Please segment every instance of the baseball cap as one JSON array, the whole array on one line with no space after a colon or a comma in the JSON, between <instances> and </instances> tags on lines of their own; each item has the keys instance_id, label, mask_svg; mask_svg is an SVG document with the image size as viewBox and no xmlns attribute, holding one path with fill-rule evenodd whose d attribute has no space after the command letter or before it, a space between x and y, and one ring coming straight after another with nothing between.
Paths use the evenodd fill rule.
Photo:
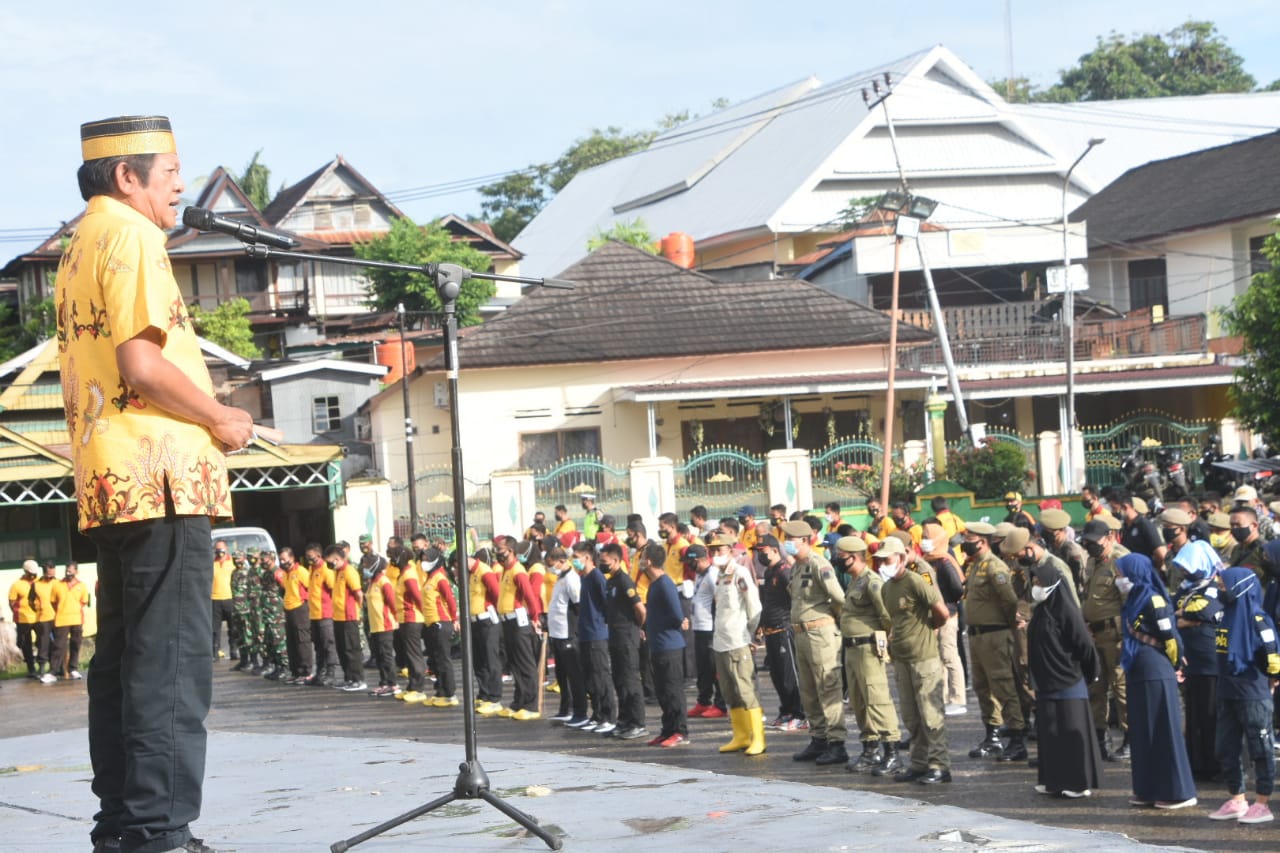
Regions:
<instances>
[{"instance_id":1,"label":"baseball cap","mask_svg":"<svg viewBox=\"0 0 1280 853\"><path fill-rule=\"evenodd\" d=\"M1026 528L1017 527L1002 540L1000 547L1001 552L1006 555L1015 555L1022 551L1027 545L1030 539L1030 533Z\"/></svg>"},{"instance_id":2,"label":"baseball cap","mask_svg":"<svg viewBox=\"0 0 1280 853\"><path fill-rule=\"evenodd\" d=\"M873 556L877 559L895 554L906 554L906 548L901 539L891 536L883 540Z\"/></svg>"},{"instance_id":3,"label":"baseball cap","mask_svg":"<svg viewBox=\"0 0 1280 853\"><path fill-rule=\"evenodd\" d=\"M22 567L23 571L30 574L37 574L41 570L39 565L34 559L28 559L23 562Z\"/></svg>"},{"instance_id":4,"label":"baseball cap","mask_svg":"<svg viewBox=\"0 0 1280 853\"><path fill-rule=\"evenodd\" d=\"M718 533L713 535L706 545L708 548L715 547L721 547L725 546L732 547L738 544L737 540L721 533Z\"/></svg>"},{"instance_id":5,"label":"baseball cap","mask_svg":"<svg viewBox=\"0 0 1280 853\"><path fill-rule=\"evenodd\" d=\"M1048 530L1057 530L1064 529L1070 525L1070 515L1065 511L1061 509L1046 509L1041 513L1040 522L1043 527Z\"/></svg>"},{"instance_id":6,"label":"baseball cap","mask_svg":"<svg viewBox=\"0 0 1280 853\"><path fill-rule=\"evenodd\" d=\"M364 533L366 534L361 534L358 538L358 543L371 543L373 540L370 534Z\"/></svg>"},{"instance_id":7,"label":"baseball cap","mask_svg":"<svg viewBox=\"0 0 1280 853\"><path fill-rule=\"evenodd\" d=\"M1099 519L1095 519L1086 523L1082 532L1082 538L1091 542L1099 542L1111 532L1111 527Z\"/></svg>"},{"instance_id":8,"label":"baseball cap","mask_svg":"<svg viewBox=\"0 0 1280 853\"><path fill-rule=\"evenodd\" d=\"M694 544L687 547L684 553L683 558L684 562L695 562L708 556L707 548L699 544Z\"/></svg>"},{"instance_id":9,"label":"baseball cap","mask_svg":"<svg viewBox=\"0 0 1280 853\"><path fill-rule=\"evenodd\" d=\"M1226 530L1231 528L1229 514L1224 512L1211 513L1207 521L1210 528Z\"/></svg>"},{"instance_id":10,"label":"baseball cap","mask_svg":"<svg viewBox=\"0 0 1280 853\"><path fill-rule=\"evenodd\" d=\"M1144 499L1135 495L1132 499L1132 506L1137 513L1144 516L1149 513L1149 506Z\"/></svg>"},{"instance_id":11,"label":"baseball cap","mask_svg":"<svg viewBox=\"0 0 1280 853\"><path fill-rule=\"evenodd\" d=\"M1158 518L1163 524L1186 527L1192 523L1192 519L1189 513L1184 510L1176 508L1170 508L1163 511Z\"/></svg>"},{"instance_id":12,"label":"baseball cap","mask_svg":"<svg viewBox=\"0 0 1280 853\"><path fill-rule=\"evenodd\" d=\"M789 537L800 538L809 538L814 534L814 530L805 522L801 520L796 520L781 523L781 529L784 534Z\"/></svg>"},{"instance_id":13,"label":"baseball cap","mask_svg":"<svg viewBox=\"0 0 1280 853\"><path fill-rule=\"evenodd\" d=\"M748 516L753 518L756 517L756 511L754 505L744 505L737 510L735 514L739 518Z\"/></svg>"},{"instance_id":14,"label":"baseball cap","mask_svg":"<svg viewBox=\"0 0 1280 853\"><path fill-rule=\"evenodd\" d=\"M1233 498L1234 502L1253 502L1257 500L1258 495L1257 491L1254 487L1246 485L1241 485L1235 492Z\"/></svg>"},{"instance_id":15,"label":"baseball cap","mask_svg":"<svg viewBox=\"0 0 1280 853\"><path fill-rule=\"evenodd\" d=\"M846 553L857 553L864 552L868 549L866 543L862 538L854 536L846 536L838 539L835 544L836 550Z\"/></svg>"},{"instance_id":16,"label":"baseball cap","mask_svg":"<svg viewBox=\"0 0 1280 853\"><path fill-rule=\"evenodd\" d=\"M977 535L989 536L997 534L997 528L989 523L981 521L975 521L967 524L966 530Z\"/></svg>"},{"instance_id":17,"label":"baseball cap","mask_svg":"<svg viewBox=\"0 0 1280 853\"><path fill-rule=\"evenodd\" d=\"M1005 502L1012 501L1022 502L1023 496L1018 491L1009 491L1004 496Z\"/></svg>"}]
</instances>

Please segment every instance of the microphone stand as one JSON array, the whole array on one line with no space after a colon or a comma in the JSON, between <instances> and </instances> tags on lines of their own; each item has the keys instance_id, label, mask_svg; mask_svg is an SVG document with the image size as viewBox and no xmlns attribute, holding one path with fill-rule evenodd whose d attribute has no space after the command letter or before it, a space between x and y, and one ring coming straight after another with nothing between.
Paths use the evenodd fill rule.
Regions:
<instances>
[{"instance_id":1,"label":"microphone stand","mask_svg":"<svg viewBox=\"0 0 1280 853\"><path fill-rule=\"evenodd\" d=\"M542 840L551 850L561 850L563 840L542 828L536 820L508 803L491 791L488 776L477 758L474 697L474 665L471 641L470 600L470 555L466 553L467 533L459 404L456 300L463 282L469 278L572 289L572 282L548 278L532 278L473 272L456 264L434 264L416 265L282 251L258 244L245 246L246 256L257 259L284 258L422 273L432 280L444 312L444 356L450 408L452 479L455 522L455 550L458 565L461 626L464 759L451 792L352 837L332 844L330 853L342 853L361 843L459 799L482 799ZM401 380L407 385L409 378L406 374ZM406 423L407 434L412 430L411 424Z\"/></svg>"}]
</instances>

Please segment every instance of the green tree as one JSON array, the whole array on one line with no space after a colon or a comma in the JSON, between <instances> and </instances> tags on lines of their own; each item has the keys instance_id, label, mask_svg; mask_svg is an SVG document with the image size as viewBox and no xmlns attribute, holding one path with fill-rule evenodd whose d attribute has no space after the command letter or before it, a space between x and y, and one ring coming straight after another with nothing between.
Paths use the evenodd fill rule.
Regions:
<instances>
[{"instance_id":1,"label":"green tree","mask_svg":"<svg viewBox=\"0 0 1280 853\"><path fill-rule=\"evenodd\" d=\"M263 149L259 149L254 154L252 159L245 169L242 175L237 178L237 182L253 204L260 211L266 207L271 201L271 196L269 188L270 178L270 169L259 160Z\"/></svg>"},{"instance_id":2,"label":"green tree","mask_svg":"<svg viewBox=\"0 0 1280 853\"><path fill-rule=\"evenodd\" d=\"M262 352L254 341L251 325L246 315L251 307L247 300L237 297L221 303L211 311L202 310L196 303L189 308L191 318L197 333L202 337L246 359L261 358Z\"/></svg>"},{"instance_id":3,"label":"green tree","mask_svg":"<svg viewBox=\"0 0 1280 853\"><path fill-rule=\"evenodd\" d=\"M841 229L852 229L865 219L868 214L875 209L877 204L882 196L878 195L851 197L845 207L837 216Z\"/></svg>"},{"instance_id":4,"label":"green tree","mask_svg":"<svg viewBox=\"0 0 1280 853\"><path fill-rule=\"evenodd\" d=\"M448 231L436 223L420 227L407 218L395 220L387 233L369 242L355 245L355 254L362 259L419 265L430 263L453 263L476 272L488 272L491 261L489 256L464 243L454 241ZM370 307L380 311L394 310L401 302L409 313L433 312L438 314L442 307L433 282L423 273L381 269L371 269L366 273L371 282ZM459 326L477 325L481 320L478 309L495 293L494 283L481 279L469 279L464 282L456 303Z\"/></svg>"},{"instance_id":5,"label":"green tree","mask_svg":"<svg viewBox=\"0 0 1280 853\"><path fill-rule=\"evenodd\" d=\"M1141 34L1126 38L1113 31L1107 38L1098 37L1095 50L1081 56L1076 66L1062 71L1058 83L1043 92L1029 92L1030 100L1058 102L1110 100L1251 91L1257 81L1243 69L1243 60L1226 42L1213 23L1206 21L1189 21L1165 34Z\"/></svg>"},{"instance_id":6,"label":"green tree","mask_svg":"<svg viewBox=\"0 0 1280 853\"><path fill-rule=\"evenodd\" d=\"M1242 338L1247 364L1235 371L1235 382L1230 388L1234 416L1243 421L1252 431L1262 433L1272 447L1280 443L1280 409L1274 403L1280 396L1280 233L1271 235L1263 244L1263 254L1271 264L1271 269L1254 274L1250 285L1222 315L1227 332Z\"/></svg>"},{"instance_id":7,"label":"green tree","mask_svg":"<svg viewBox=\"0 0 1280 853\"><path fill-rule=\"evenodd\" d=\"M1000 496L1009 491L1023 491L1026 485L1035 478L1034 472L1027 469L1026 458L1022 450L1013 443L990 437L975 448L949 452L947 460L947 477L973 492L978 498L991 498Z\"/></svg>"},{"instance_id":8,"label":"green tree","mask_svg":"<svg viewBox=\"0 0 1280 853\"><path fill-rule=\"evenodd\" d=\"M597 229L596 234L587 241L587 248L589 252L594 251L602 246L610 240L616 240L639 248L651 254L658 254L658 250L645 222L641 217L633 220L616 222L609 230Z\"/></svg>"}]
</instances>

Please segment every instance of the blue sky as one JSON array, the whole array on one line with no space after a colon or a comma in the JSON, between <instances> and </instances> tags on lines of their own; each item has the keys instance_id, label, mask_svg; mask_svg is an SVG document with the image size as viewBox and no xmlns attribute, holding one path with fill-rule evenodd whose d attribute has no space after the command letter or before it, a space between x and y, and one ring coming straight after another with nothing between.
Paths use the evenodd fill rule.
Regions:
<instances>
[{"instance_id":1,"label":"blue sky","mask_svg":"<svg viewBox=\"0 0 1280 853\"><path fill-rule=\"evenodd\" d=\"M83 207L75 187L80 122L122 114L159 113L172 117L189 186L220 164L239 172L260 147L275 185L298 180L340 153L385 193L489 175L555 158L572 140L596 127L650 128L664 114L685 109L706 112L713 98L741 99L810 75L829 81L942 42L987 79L1004 78L1006 67L1004 0L887 3L688 0L622 4L599 0L473 0L467 4L398 0L282 2L133 3L109 13L101 2L7 3L0 22L0 86L8 120L0 139L0 264L38 242L22 229L53 228ZM1014 73L1046 86L1107 33L1165 32L1192 18L1211 19L1262 85L1280 78L1280 20L1272 0L1237 0L1211 12L1209 4L1169 0L1012 2ZM404 211L422 222L440 213L477 213L478 198L471 192L405 203Z\"/></svg>"}]
</instances>

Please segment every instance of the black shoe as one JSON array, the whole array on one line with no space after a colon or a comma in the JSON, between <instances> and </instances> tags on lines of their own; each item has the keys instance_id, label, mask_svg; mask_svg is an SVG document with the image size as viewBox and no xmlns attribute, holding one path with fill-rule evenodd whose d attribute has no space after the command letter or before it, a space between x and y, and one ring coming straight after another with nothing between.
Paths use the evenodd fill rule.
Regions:
<instances>
[{"instance_id":1,"label":"black shoe","mask_svg":"<svg viewBox=\"0 0 1280 853\"><path fill-rule=\"evenodd\" d=\"M177 850L185 851L185 853L217 853L214 849L208 846L200 839L192 838L179 848Z\"/></svg>"},{"instance_id":2,"label":"black shoe","mask_svg":"<svg viewBox=\"0 0 1280 853\"><path fill-rule=\"evenodd\" d=\"M262 675L266 672L266 668L263 664L259 664L252 667L250 671L252 675L258 676Z\"/></svg>"},{"instance_id":3,"label":"black shoe","mask_svg":"<svg viewBox=\"0 0 1280 853\"><path fill-rule=\"evenodd\" d=\"M1095 733L1101 757L1104 761L1114 761L1118 759L1113 757L1109 749L1108 736L1108 732L1103 729L1097 729Z\"/></svg>"},{"instance_id":4,"label":"black shoe","mask_svg":"<svg viewBox=\"0 0 1280 853\"><path fill-rule=\"evenodd\" d=\"M1014 732L1011 737L1009 745L1002 753L996 757L996 761L1001 762L1009 762L1026 760L1028 757L1024 733L1020 732Z\"/></svg>"},{"instance_id":5,"label":"black shoe","mask_svg":"<svg viewBox=\"0 0 1280 853\"><path fill-rule=\"evenodd\" d=\"M1130 760L1130 748L1128 734L1125 733L1121 744L1113 753L1113 760L1122 761Z\"/></svg>"},{"instance_id":6,"label":"black shoe","mask_svg":"<svg viewBox=\"0 0 1280 853\"><path fill-rule=\"evenodd\" d=\"M919 770L908 768L894 774L893 778L895 782L915 782L925 776L929 771L925 770Z\"/></svg>"},{"instance_id":7,"label":"black shoe","mask_svg":"<svg viewBox=\"0 0 1280 853\"><path fill-rule=\"evenodd\" d=\"M882 756L879 764L872 768L871 775L878 777L890 776L903 769L903 765L898 752L894 745L886 742L882 744Z\"/></svg>"},{"instance_id":8,"label":"black shoe","mask_svg":"<svg viewBox=\"0 0 1280 853\"><path fill-rule=\"evenodd\" d=\"M121 843L119 838L99 838L93 842L92 853L118 853L121 849Z\"/></svg>"},{"instance_id":9,"label":"black shoe","mask_svg":"<svg viewBox=\"0 0 1280 853\"><path fill-rule=\"evenodd\" d=\"M815 760L815 764L823 766L838 764L847 764L849 759L844 742L828 742L825 750Z\"/></svg>"},{"instance_id":10,"label":"black shoe","mask_svg":"<svg viewBox=\"0 0 1280 853\"><path fill-rule=\"evenodd\" d=\"M1004 749L998 734L999 727L991 725L986 725L986 735L983 741L968 753L970 758L998 757L1003 753Z\"/></svg>"},{"instance_id":11,"label":"black shoe","mask_svg":"<svg viewBox=\"0 0 1280 853\"><path fill-rule=\"evenodd\" d=\"M814 761L826 751L827 746L826 742L815 738L811 738L810 742L804 749L799 752L795 753L792 757L794 761Z\"/></svg>"},{"instance_id":12,"label":"black shoe","mask_svg":"<svg viewBox=\"0 0 1280 853\"><path fill-rule=\"evenodd\" d=\"M943 783L949 783L953 780L950 771L944 771L937 768L931 768L915 780L920 784L929 785Z\"/></svg>"},{"instance_id":13,"label":"black shoe","mask_svg":"<svg viewBox=\"0 0 1280 853\"><path fill-rule=\"evenodd\" d=\"M246 671L252 667L251 663L244 659L240 659L238 663L230 668L231 671L236 672Z\"/></svg>"},{"instance_id":14,"label":"black shoe","mask_svg":"<svg viewBox=\"0 0 1280 853\"><path fill-rule=\"evenodd\" d=\"M631 740L640 738L648 735L648 730L643 727L631 727L615 733L614 737L623 740Z\"/></svg>"},{"instance_id":15,"label":"black shoe","mask_svg":"<svg viewBox=\"0 0 1280 853\"><path fill-rule=\"evenodd\" d=\"M872 770L883 762L883 755L878 741L865 741L863 745L863 751L859 757L848 765L847 769L851 772L868 772Z\"/></svg>"}]
</instances>

